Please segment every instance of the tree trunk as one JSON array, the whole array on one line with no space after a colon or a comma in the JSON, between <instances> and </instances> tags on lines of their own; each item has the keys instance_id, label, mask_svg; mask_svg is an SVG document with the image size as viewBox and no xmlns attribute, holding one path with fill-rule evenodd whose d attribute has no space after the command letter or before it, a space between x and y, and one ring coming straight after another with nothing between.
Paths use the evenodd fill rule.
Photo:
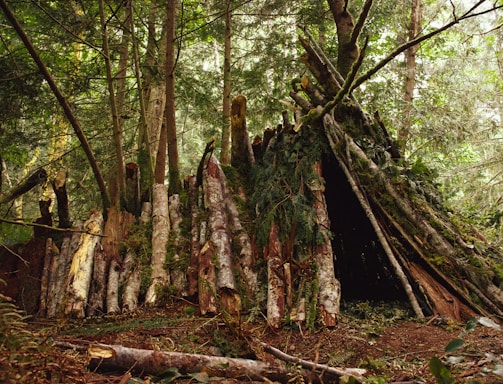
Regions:
<instances>
[{"instance_id":1,"label":"tree trunk","mask_svg":"<svg viewBox=\"0 0 503 384\"><path fill-rule=\"evenodd\" d=\"M66 187L67 170L61 170L52 181L52 187L54 191L56 197L58 210L58 217L59 221L58 226L60 228L71 228L72 225L70 217L68 198Z\"/></svg>"},{"instance_id":2,"label":"tree trunk","mask_svg":"<svg viewBox=\"0 0 503 384\"><path fill-rule=\"evenodd\" d=\"M131 163L126 164L126 181L125 204L125 209L129 212L136 216L140 215L141 207L141 203L140 176L140 168L137 164L129 162Z\"/></svg>"},{"instance_id":3,"label":"tree trunk","mask_svg":"<svg viewBox=\"0 0 503 384\"><path fill-rule=\"evenodd\" d=\"M103 217L100 212L94 211L84 225L84 229L89 232L81 235L79 246L74 255L68 277L68 282L67 289L68 295L65 310L65 314L81 318L85 317L85 310L87 305L89 292L92 276L93 261L96 247L99 242L99 237L94 234L102 234Z\"/></svg>"},{"instance_id":4,"label":"tree trunk","mask_svg":"<svg viewBox=\"0 0 503 384\"><path fill-rule=\"evenodd\" d=\"M36 186L44 183L47 179L47 173L44 168L39 168L21 181L0 197L0 204L6 203L19 197L32 189Z\"/></svg>"},{"instance_id":5,"label":"tree trunk","mask_svg":"<svg viewBox=\"0 0 503 384\"><path fill-rule=\"evenodd\" d=\"M182 189L179 165L179 160L177 140L175 94L175 68L176 64L175 59L176 20L178 15L179 4L179 0L167 1L166 20L167 38L165 70L166 82L166 104L164 116L164 123L166 127L169 174L169 195L179 194ZM157 183L160 180L156 179Z\"/></svg>"},{"instance_id":6,"label":"tree trunk","mask_svg":"<svg viewBox=\"0 0 503 384\"><path fill-rule=\"evenodd\" d=\"M169 277L164 267L166 259L166 246L168 239L170 227L169 226L168 198L166 188L163 184L154 184L153 189L152 220L153 224L152 241L152 258L151 262L152 272L152 281L148 289L145 300L146 304L153 305L158 305L159 295L162 291L169 283Z\"/></svg>"},{"instance_id":7,"label":"tree trunk","mask_svg":"<svg viewBox=\"0 0 503 384\"><path fill-rule=\"evenodd\" d=\"M398 136L401 144L405 147L409 137L412 124L411 117L413 107L412 103L414 98L414 93L416 78L416 54L419 48L419 45L415 45L405 50L405 61L406 67L404 101L405 100L403 126L400 130ZM422 0L413 0L410 16L410 21L408 31L408 40L411 41L417 38L421 31L422 27Z\"/></svg>"},{"instance_id":8,"label":"tree trunk","mask_svg":"<svg viewBox=\"0 0 503 384\"><path fill-rule=\"evenodd\" d=\"M123 152L122 147L122 132L117 101L114 88L114 78L112 74L112 66L111 62L108 42L107 25L104 10L103 0L98 0L102 32L102 36L103 54L105 61L106 72L112 118L112 126L113 140L115 151L115 167L113 181L118 185L110 187L110 192L111 206L119 209L120 199L123 198L125 190L125 169ZM119 69L119 73L125 71L125 58L121 56L121 63L124 67ZM122 54L128 55L127 48Z\"/></svg>"},{"instance_id":9,"label":"tree trunk","mask_svg":"<svg viewBox=\"0 0 503 384\"><path fill-rule=\"evenodd\" d=\"M227 0L226 4L225 15L224 51L223 82L223 102L222 125L222 136L220 162L224 165L228 165L230 162L230 143L231 133L230 124L231 102L230 96L231 94L231 30L232 12L230 8L231 6L231 0Z\"/></svg>"}]
</instances>

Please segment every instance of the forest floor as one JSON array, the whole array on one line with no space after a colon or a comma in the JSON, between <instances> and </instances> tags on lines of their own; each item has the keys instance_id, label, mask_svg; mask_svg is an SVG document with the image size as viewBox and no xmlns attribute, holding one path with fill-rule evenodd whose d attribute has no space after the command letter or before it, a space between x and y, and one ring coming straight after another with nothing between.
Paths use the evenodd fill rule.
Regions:
<instances>
[{"instance_id":1,"label":"forest floor","mask_svg":"<svg viewBox=\"0 0 503 384\"><path fill-rule=\"evenodd\" d=\"M36 356L29 360L25 352L23 359L6 358L5 353L0 354L0 381L7 383L142 383L163 382L192 383L201 382L236 383L249 381L182 375L175 369L167 370L163 377L150 377L122 372L92 372L88 369L85 348L71 348L71 346L86 346L92 343L119 344L127 347L257 359L257 355L244 336L267 343L290 355L336 367L366 368L365 383L437 383L428 366L434 355L444 362L454 381L442 381L446 383L503 383L503 331L479 324L467 333L465 324L459 324L438 318L420 322L412 318L408 309L397 304L360 302L344 303L339 323L336 328L310 331L293 326L275 330L268 327L264 318L234 320L231 325L220 316L208 317L197 317L197 308L187 302L179 302L162 309L144 309L133 314L99 317L82 320L53 321L34 318L28 322L28 329L48 346L32 352ZM453 353L445 353L445 348L452 340L461 337L465 344ZM56 340L60 347L50 346ZM291 382L301 382L293 378Z\"/></svg>"}]
</instances>

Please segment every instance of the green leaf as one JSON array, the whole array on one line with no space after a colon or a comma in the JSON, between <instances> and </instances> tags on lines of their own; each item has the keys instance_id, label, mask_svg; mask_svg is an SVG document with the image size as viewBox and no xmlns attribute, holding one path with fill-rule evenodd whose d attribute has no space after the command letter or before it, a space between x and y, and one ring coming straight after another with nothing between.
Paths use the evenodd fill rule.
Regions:
<instances>
[{"instance_id":1,"label":"green leaf","mask_svg":"<svg viewBox=\"0 0 503 384\"><path fill-rule=\"evenodd\" d=\"M457 338L452 340L451 340L445 348L445 352L447 353L451 353L462 347L464 344L464 340L460 339L461 338Z\"/></svg>"},{"instance_id":2,"label":"green leaf","mask_svg":"<svg viewBox=\"0 0 503 384\"><path fill-rule=\"evenodd\" d=\"M450 373L447 367L441 362L439 358L435 357L431 357L429 364L430 371L435 378L438 384L452 384L455 380Z\"/></svg>"},{"instance_id":3,"label":"green leaf","mask_svg":"<svg viewBox=\"0 0 503 384\"><path fill-rule=\"evenodd\" d=\"M465 332L467 333L475 329L477 324L478 320L477 318L471 318L467 323L465 328Z\"/></svg>"}]
</instances>

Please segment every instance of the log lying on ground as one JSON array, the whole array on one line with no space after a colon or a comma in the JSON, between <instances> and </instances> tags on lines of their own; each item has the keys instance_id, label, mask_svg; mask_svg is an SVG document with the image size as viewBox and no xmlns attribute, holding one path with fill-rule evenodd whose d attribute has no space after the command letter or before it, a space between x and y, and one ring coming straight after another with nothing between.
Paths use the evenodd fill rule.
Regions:
<instances>
[{"instance_id":1,"label":"log lying on ground","mask_svg":"<svg viewBox=\"0 0 503 384\"><path fill-rule=\"evenodd\" d=\"M221 377L246 380L277 381L284 383L292 382L299 373L294 369L290 370L282 363L260 361L256 360L174 352L168 352L129 348L118 345L96 344L88 346L89 368L94 371L134 371L149 375L161 375L171 368L175 368L182 374L205 372L211 377ZM362 370L341 369L313 363L300 359L288 360L307 368L300 372L303 379L311 383L332 382L337 382L339 377L345 376L353 378L353 383L362 383ZM276 354L279 350L272 347L265 349ZM291 356L283 354L279 357L284 359Z\"/></svg>"}]
</instances>

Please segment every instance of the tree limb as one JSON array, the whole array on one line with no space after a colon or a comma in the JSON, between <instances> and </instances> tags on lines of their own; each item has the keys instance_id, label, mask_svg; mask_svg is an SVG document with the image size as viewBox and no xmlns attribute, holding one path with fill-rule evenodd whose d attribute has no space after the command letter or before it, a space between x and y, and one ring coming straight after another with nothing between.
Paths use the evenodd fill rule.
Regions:
<instances>
[{"instance_id":1,"label":"tree limb","mask_svg":"<svg viewBox=\"0 0 503 384\"><path fill-rule=\"evenodd\" d=\"M487 0L481 0L468 11L460 17L453 20L442 27L427 34L418 37L403 44L398 47L385 58L382 60L371 69L357 79L351 87L350 92L357 88L372 77L376 73L396 57L411 47L431 38L436 35L441 33L457 24L461 21L466 19L494 11L503 7L503 5L495 6L488 10L477 13L471 13L479 6Z\"/></svg>"},{"instance_id":2,"label":"tree limb","mask_svg":"<svg viewBox=\"0 0 503 384\"><path fill-rule=\"evenodd\" d=\"M96 233L85 230L80 230L72 228L60 228L41 224L35 223L28 223L21 221L16 221L0 218L0 222L3 222L9 224L25 226L32 227L48 229L52 231L58 232L75 233L82 233L100 237L106 237L108 236Z\"/></svg>"}]
</instances>

